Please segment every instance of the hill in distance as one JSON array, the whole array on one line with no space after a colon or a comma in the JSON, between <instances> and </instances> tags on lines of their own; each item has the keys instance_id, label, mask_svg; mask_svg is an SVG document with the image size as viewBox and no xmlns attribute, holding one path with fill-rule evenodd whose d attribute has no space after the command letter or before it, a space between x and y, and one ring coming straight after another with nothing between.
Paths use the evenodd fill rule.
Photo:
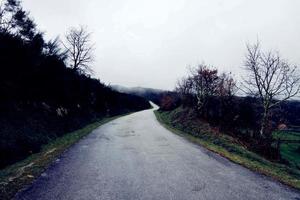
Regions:
<instances>
[{"instance_id":1,"label":"hill in distance","mask_svg":"<svg viewBox=\"0 0 300 200\"><path fill-rule=\"evenodd\" d=\"M142 97L149 101L151 101L158 105L159 105L162 98L164 94L168 92L169 91L158 89L149 88L141 87L127 87L119 85L111 85L110 87L114 90L121 93L130 94Z\"/></svg>"}]
</instances>

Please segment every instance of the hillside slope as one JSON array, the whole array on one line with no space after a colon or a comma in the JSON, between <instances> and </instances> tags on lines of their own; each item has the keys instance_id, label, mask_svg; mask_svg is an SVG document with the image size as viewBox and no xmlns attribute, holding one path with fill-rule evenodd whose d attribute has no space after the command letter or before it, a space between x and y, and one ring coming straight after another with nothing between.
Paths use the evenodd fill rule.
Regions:
<instances>
[{"instance_id":1,"label":"hillside slope","mask_svg":"<svg viewBox=\"0 0 300 200\"><path fill-rule=\"evenodd\" d=\"M0 69L0 159L0 169L17 161L22 159L31 154L39 151L42 145L68 132L73 131L102 118L140 110L150 108L149 102L143 98L133 95L121 93L114 91L98 80L67 67L66 59L60 48L58 43L45 41L42 34L36 31L29 37L25 37L21 32L7 32L0 28L0 58L1 62Z\"/></svg>"}]
</instances>

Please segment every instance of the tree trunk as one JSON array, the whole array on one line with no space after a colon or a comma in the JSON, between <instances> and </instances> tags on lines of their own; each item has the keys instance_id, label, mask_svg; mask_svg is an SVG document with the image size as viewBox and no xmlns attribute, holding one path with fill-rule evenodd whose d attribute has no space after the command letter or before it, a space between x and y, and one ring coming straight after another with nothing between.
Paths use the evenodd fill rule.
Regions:
<instances>
[{"instance_id":1,"label":"tree trunk","mask_svg":"<svg viewBox=\"0 0 300 200\"><path fill-rule=\"evenodd\" d=\"M262 120L260 132L260 136L263 138L264 138L268 137L266 136L266 132L268 120L268 112L269 111L265 110L263 115Z\"/></svg>"},{"instance_id":2,"label":"tree trunk","mask_svg":"<svg viewBox=\"0 0 300 200\"><path fill-rule=\"evenodd\" d=\"M272 133L269 127L269 109L265 107L262 119L261 127L260 132L260 137L261 137L260 141L262 149L264 155L271 158L272 156L271 148L272 144Z\"/></svg>"}]
</instances>

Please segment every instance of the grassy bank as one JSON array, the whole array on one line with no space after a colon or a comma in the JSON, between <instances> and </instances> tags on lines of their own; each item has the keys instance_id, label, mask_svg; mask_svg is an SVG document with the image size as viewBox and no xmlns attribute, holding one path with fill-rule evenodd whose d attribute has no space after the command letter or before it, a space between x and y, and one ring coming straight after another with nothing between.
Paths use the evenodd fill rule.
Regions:
<instances>
[{"instance_id":1,"label":"grassy bank","mask_svg":"<svg viewBox=\"0 0 300 200\"><path fill-rule=\"evenodd\" d=\"M284 159L290 166L295 168L300 169L300 143L289 143L285 142L287 143L282 143L280 146L280 150L282 159ZM292 141L300 141L300 134L299 132L295 132L289 131L290 132L284 131L277 131L273 133L273 137L277 139L280 138L281 140Z\"/></svg>"},{"instance_id":2,"label":"grassy bank","mask_svg":"<svg viewBox=\"0 0 300 200\"><path fill-rule=\"evenodd\" d=\"M83 128L73 132L67 134L55 140L44 146L39 153L33 154L24 160L10 166L0 171L0 199L3 200L12 198L16 192L26 185L29 184L45 170L59 155L72 145L79 141L81 139L95 129L100 126L123 115L103 119L88 125Z\"/></svg>"},{"instance_id":3,"label":"grassy bank","mask_svg":"<svg viewBox=\"0 0 300 200\"><path fill-rule=\"evenodd\" d=\"M182 108L179 108L172 111L165 112L161 111L155 111L155 114L159 122L165 127L174 133L186 138L187 139L192 142L200 145L210 150L223 156L236 163L246 167L254 171L261 173L265 175L270 176L279 181L295 188L300 189L300 171L296 169L282 164L271 162L256 154L248 150L241 144L235 139L227 135L219 134L214 133L212 129L207 124L203 123L202 124L197 121L190 120L187 116L184 123L178 119Z\"/></svg>"}]
</instances>

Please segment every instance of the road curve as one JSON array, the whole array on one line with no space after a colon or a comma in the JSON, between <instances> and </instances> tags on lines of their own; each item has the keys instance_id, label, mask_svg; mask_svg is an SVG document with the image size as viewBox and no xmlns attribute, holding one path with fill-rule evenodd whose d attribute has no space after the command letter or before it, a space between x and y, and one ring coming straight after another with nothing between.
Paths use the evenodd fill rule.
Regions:
<instances>
[{"instance_id":1,"label":"road curve","mask_svg":"<svg viewBox=\"0 0 300 200\"><path fill-rule=\"evenodd\" d=\"M146 110L123 117L110 122L98 128L67 151L54 163L29 187L16 195L15 199L32 200L40 199L47 200L122 200L133 200L137 199L146 200L194 200L228 200L264 199L269 200L291 199L295 200L300 199L300 193L268 178L250 171L200 147L189 142L163 128L157 121L152 110Z\"/></svg>"}]
</instances>

